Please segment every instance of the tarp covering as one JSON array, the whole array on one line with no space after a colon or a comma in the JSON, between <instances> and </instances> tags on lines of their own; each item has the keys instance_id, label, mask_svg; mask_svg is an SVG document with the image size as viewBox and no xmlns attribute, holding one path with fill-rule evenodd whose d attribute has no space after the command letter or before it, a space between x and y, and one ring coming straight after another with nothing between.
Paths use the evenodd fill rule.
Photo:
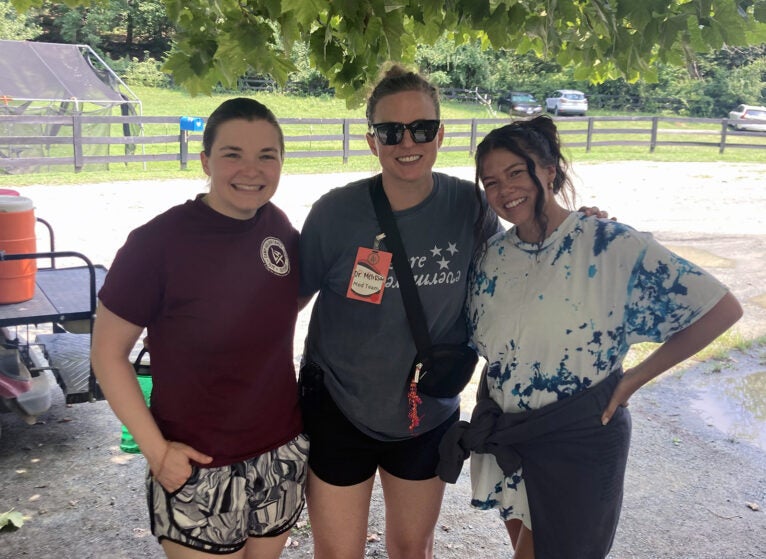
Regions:
<instances>
[{"instance_id":1,"label":"tarp covering","mask_svg":"<svg viewBox=\"0 0 766 559\"><path fill-rule=\"evenodd\" d=\"M112 104L125 102L119 92L103 82L84 56L79 46L75 45L0 40L0 101L9 98L15 101L33 100L38 101L58 101L77 100L82 102L103 103Z\"/></svg>"},{"instance_id":2,"label":"tarp covering","mask_svg":"<svg viewBox=\"0 0 766 559\"><path fill-rule=\"evenodd\" d=\"M45 142L45 138L61 136L73 138L74 131L72 121L52 121L34 116L111 116L114 110L123 115L135 115L140 102L121 80L89 46L63 44L0 40L0 174L47 170L42 166L44 158L59 157L71 158L73 153L72 143ZM103 138L113 134L112 125L107 122L87 122L80 126L81 137ZM104 156L109 154L110 144L83 142L82 154L88 156ZM141 129L138 125L124 123L118 133L125 136L138 135ZM135 143L124 143L125 154L132 154L135 150ZM3 165L3 159L15 159L15 163ZM29 159L29 163L19 164L19 159ZM15 138L30 138L35 141L23 141ZM13 116L33 118L14 119Z\"/></svg>"}]
</instances>

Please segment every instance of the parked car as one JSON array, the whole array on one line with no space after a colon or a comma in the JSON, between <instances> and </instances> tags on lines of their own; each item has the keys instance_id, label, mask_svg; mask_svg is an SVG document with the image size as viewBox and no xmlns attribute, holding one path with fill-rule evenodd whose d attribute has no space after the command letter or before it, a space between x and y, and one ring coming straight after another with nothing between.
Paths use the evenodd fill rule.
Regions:
<instances>
[{"instance_id":1,"label":"parked car","mask_svg":"<svg viewBox=\"0 0 766 559\"><path fill-rule=\"evenodd\" d=\"M562 89L554 92L550 97L546 98L546 110L557 115L579 115L584 116L588 109L588 102L583 92L575 90Z\"/></svg>"},{"instance_id":2,"label":"parked car","mask_svg":"<svg viewBox=\"0 0 766 559\"><path fill-rule=\"evenodd\" d=\"M741 104L729 112L729 126L737 130L745 130L766 132L766 107ZM764 122L748 122L752 120L759 120Z\"/></svg>"},{"instance_id":3,"label":"parked car","mask_svg":"<svg viewBox=\"0 0 766 559\"><path fill-rule=\"evenodd\" d=\"M513 116L533 116L542 113L543 110L540 102L536 100L532 94L525 92L510 91L498 99L498 108L500 112L507 113Z\"/></svg>"}]
</instances>

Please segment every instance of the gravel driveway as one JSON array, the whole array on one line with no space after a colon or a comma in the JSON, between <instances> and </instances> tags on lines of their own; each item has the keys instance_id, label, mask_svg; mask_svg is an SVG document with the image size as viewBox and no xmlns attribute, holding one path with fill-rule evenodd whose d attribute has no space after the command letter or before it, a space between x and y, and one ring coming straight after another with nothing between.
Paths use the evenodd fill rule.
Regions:
<instances>
[{"instance_id":1,"label":"gravel driveway","mask_svg":"<svg viewBox=\"0 0 766 559\"><path fill-rule=\"evenodd\" d=\"M634 427L623 514L610 559L702 559L765 558L766 550L766 444L756 437L766 421L766 345L756 345L721 362L698 364L666 376L638 393L631 402ZM51 409L31 427L12 414L0 415L3 431L0 441L0 512L13 508L26 514L25 526L13 533L0 532L0 558L153 558L163 556L148 530L141 478L145 467L142 457L120 452L120 426L105 402L66 406L59 394ZM635 228L652 231L662 242L706 267L729 286L744 304L746 315L736 327L747 340L766 333L766 165L701 164L630 162L576 165L579 204L596 204ZM79 251L107 267L129 231L164 209L191 197L205 185L196 177L187 181L126 182L96 185L19 187L21 193L35 200L37 215L51 222L57 234L57 249ZM511 558L512 552L496 514L475 511L468 506L470 487L466 467L457 485L448 488L436 536L436 553L440 559L474 557ZM323 191L367 174L284 176L275 200L299 227L314 200ZM749 401L739 402L730 428L704 413L699 402L708 394L716 401L724 400L726 387L748 385ZM385 557L382 496L376 488L370 515L369 557ZM311 557L311 540L305 513L283 557ZM299 320L296 351L300 349L308 318L305 310ZM756 433L735 428L755 418ZM448 170L471 180L473 170L462 168ZM470 409L471 394L465 397L465 410Z\"/></svg>"}]
</instances>

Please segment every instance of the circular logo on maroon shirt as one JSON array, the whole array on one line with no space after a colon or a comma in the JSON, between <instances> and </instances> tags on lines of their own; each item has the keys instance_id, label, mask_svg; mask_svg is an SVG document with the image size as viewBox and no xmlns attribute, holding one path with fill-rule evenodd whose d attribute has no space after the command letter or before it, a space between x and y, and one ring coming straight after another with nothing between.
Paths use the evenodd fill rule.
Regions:
<instances>
[{"instance_id":1,"label":"circular logo on maroon shirt","mask_svg":"<svg viewBox=\"0 0 766 559\"><path fill-rule=\"evenodd\" d=\"M290 266L287 251L283 243L280 239L273 237L267 237L262 241L260 253L262 261L268 270L278 276L284 276L288 274L290 270Z\"/></svg>"}]
</instances>

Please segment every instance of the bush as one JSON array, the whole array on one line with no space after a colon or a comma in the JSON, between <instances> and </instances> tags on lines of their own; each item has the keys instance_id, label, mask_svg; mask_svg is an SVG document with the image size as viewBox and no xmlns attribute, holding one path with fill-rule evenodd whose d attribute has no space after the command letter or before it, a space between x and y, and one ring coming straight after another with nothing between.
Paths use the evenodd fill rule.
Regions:
<instances>
[{"instance_id":1,"label":"bush","mask_svg":"<svg viewBox=\"0 0 766 559\"><path fill-rule=\"evenodd\" d=\"M709 96L703 95L695 99L687 99L688 107L688 113L690 117L703 118L709 118L714 116L715 100Z\"/></svg>"},{"instance_id":2,"label":"bush","mask_svg":"<svg viewBox=\"0 0 766 559\"><path fill-rule=\"evenodd\" d=\"M307 96L316 96L332 94L334 90L330 88L328 79L317 70L310 65L310 58L308 44L304 42L294 43L291 55L292 62L295 64L296 70L289 75L285 89L288 93Z\"/></svg>"},{"instance_id":3,"label":"bush","mask_svg":"<svg viewBox=\"0 0 766 559\"><path fill-rule=\"evenodd\" d=\"M428 77L430 82L434 85L441 89L445 89L450 85L451 81L450 75L445 72L441 71L433 71Z\"/></svg>"},{"instance_id":4,"label":"bush","mask_svg":"<svg viewBox=\"0 0 766 559\"><path fill-rule=\"evenodd\" d=\"M147 55L142 61L134 57L121 59L122 64L114 64L115 69L124 81L129 85L141 85L151 87L157 87L166 88L171 87L172 83L170 76L162 71L162 63L152 57Z\"/></svg>"}]
</instances>

